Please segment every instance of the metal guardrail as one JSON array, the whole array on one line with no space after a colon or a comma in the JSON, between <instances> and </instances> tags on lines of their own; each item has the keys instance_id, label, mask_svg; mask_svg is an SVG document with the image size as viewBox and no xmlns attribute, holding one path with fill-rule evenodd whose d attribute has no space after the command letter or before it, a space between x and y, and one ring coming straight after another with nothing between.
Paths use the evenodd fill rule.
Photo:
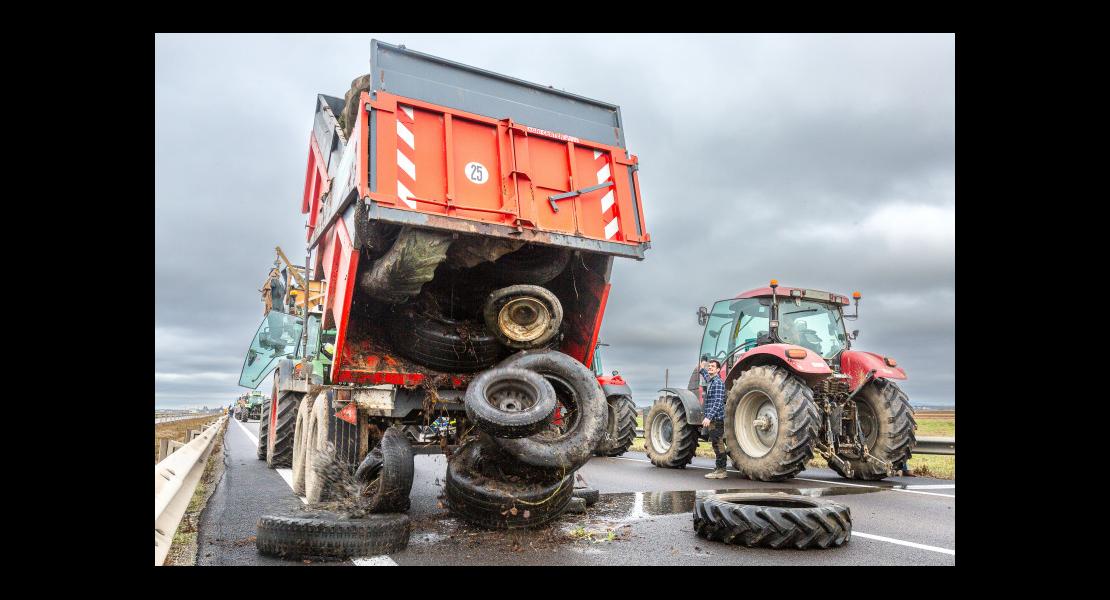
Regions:
<instances>
[{"instance_id":1,"label":"metal guardrail","mask_svg":"<svg viewBox=\"0 0 1110 600\"><path fill-rule=\"evenodd\" d=\"M177 414L175 415L155 414L155 424L167 422L171 422L181 420L209 417L220 414L220 410L203 413Z\"/></svg>"},{"instance_id":2,"label":"metal guardrail","mask_svg":"<svg viewBox=\"0 0 1110 600\"><path fill-rule=\"evenodd\" d=\"M912 454L933 455L955 455L955 437L917 437L917 444ZM641 439L644 435L643 428L636 428L636 436Z\"/></svg>"},{"instance_id":3,"label":"metal guardrail","mask_svg":"<svg viewBox=\"0 0 1110 600\"><path fill-rule=\"evenodd\" d=\"M195 438L155 465L155 566L163 565L175 533L201 478L217 434L228 420L225 414Z\"/></svg>"}]
</instances>

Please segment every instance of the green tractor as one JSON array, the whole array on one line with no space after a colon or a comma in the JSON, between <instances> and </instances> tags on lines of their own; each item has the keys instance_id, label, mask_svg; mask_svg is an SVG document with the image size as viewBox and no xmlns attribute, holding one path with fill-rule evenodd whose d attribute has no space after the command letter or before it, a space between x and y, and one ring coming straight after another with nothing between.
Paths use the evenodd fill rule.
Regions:
<instances>
[{"instance_id":1,"label":"green tractor","mask_svg":"<svg viewBox=\"0 0 1110 600\"><path fill-rule=\"evenodd\" d=\"M916 444L914 414L907 397L893 380L906 379L906 374L891 357L850 349L859 331L846 332L844 320L858 318L859 292L854 293L856 314L844 314L843 308L849 305L848 297L812 289L779 287L775 279L770 286L751 290L698 311L699 324L705 326L700 357L719 361L727 395L724 426L725 441L733 466L746 478L763 481L781 481L798 475L816 450L842 477L877 481L903 470ZM697 448L703 416L701 395L695 382L690 389L664 388L645 418L645 451L652 463L663 468L684 468L692 459Z\"/></svg>"}]
</instances>

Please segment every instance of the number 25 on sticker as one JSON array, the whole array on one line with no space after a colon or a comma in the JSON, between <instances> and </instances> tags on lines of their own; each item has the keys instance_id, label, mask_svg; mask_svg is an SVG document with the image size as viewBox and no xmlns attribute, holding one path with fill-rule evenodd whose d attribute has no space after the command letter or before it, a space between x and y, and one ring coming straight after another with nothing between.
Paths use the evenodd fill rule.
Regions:
<instances>
[{"instance_id":1,"label":"number 25 on sticker","mask_svg":"<svg viewBox=\"0 0 1110 600\"><path fill-rule=\"evenodd\" d=\"M464 168L464 172L467 179L476 184L483 184L488 180L489 176L488 172L485 166L480 163L474 162L468 162Z\"/></svg>"}]
</instances>

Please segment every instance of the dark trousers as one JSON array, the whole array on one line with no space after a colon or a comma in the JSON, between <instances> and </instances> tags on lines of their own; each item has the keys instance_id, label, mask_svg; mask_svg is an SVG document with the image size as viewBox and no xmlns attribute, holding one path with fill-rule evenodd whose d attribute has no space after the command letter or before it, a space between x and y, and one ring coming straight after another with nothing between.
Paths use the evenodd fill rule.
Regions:
<instances>
[{"instance_id":1,"label":"dark trousers","mask_svg":"<svg viewBox=\"0 0 1110 600\"><path fill-rule=\"evenodd\" d=\"M724 425L723 421L711 421L708 430L710 442L715 454L715 467L718 469L725 469L728 456L724 441Z\"/></svg>"}]
</instances>

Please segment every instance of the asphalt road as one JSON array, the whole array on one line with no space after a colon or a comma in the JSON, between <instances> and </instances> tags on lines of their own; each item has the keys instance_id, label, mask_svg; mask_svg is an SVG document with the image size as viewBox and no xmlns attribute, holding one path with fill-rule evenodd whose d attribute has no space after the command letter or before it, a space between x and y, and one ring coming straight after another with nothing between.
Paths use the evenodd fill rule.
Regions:
<instances>
[{"instance_id":1,"label":"asphalt road","mask_svg":"<svg viewBox=\"0 0 1110 600\"><path fill-rule=\"evenodd\" d=\"M703 477L712 467L712 459L697 458L684 470L654 468L642 453L628 453L618 458L594 458L579 471L588 484L601 492L601 500L584 514L564 514L554 525L534 531L489 532L456 520L441 504L446 461L442 455L417 455L410 516L414 521L408 549L397 554L327 564L389 565L504 565L527 564L621 565L639 564L664 565L955 565L955 481L920 478L896 478L866 483L843 479L828 469L806 469L799 478L779 483L754 482L735 475L725 480L708 480ZM691 513L695 496L715 491L768 490L825 497L850 507L853 520L852 540L839 548L807 551L750 549L708 541L693 534ZM261 556L253 544L256 522L263 513L297 511L304 503L291 492L288 469L272 470L256 457L257 422L243 424L231 419L224 442L225 471L200 520L197 565L232 565L305 564Z\"/></svg>"}]
</instances>

